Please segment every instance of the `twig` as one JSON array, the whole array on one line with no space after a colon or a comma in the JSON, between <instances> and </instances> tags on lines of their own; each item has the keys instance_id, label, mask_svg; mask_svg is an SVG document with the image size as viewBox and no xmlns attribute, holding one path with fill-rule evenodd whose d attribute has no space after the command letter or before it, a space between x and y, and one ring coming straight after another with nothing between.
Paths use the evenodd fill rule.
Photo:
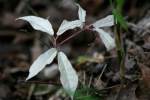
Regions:
<instances>
[{"instance_id":1,"label":"twig","mask_svg":"<svg viewBox=\"0 0 150 100\"><path fill-rule=\"evenodd\" d=\"M107 90L118 87L121 87L121 84L117 84L119 85L110 86L112 87L107 87L103 89L100 89L100 91Z\"/></svg>"},{"instance_id":2,"label":"twig","mask_svg":"<svg viewBox=\"0 0 150 100\"><path fill-rule=\"evenodd\" d=\"M35 88L35 84L32 84L29 89L27 100L31 100L31 97L33 92Z\"/></svg>"},{"instance_id":3,"label":"twig","mask_svg":"<svg viewBox=\"0 0 150 100\"><path fill-rule=\"evenodd\" d=\"M102 70L102 71L97 80L96 84L98 84L98 82L101 78L107 66L106 64L103 69Z\"/></svg>"},{"instance_id":4,"label":"twig","mask_svg":"<svg viewBox=\"0 0 150 100\"><path fill-rule=\"evenodd\" d=\"M92 74L90 77L90 78L88 86L90 88L92 82L93 76Z\"/></svg>"},{"instance_id":5,"label":"twig","mask_svg":"<svg viewBox=\"0 0 150 100\"><path fill-rule=\"evenodd\" d=\"M30 81L18 80L18 83L22 83L35 84L47 84L58 85L58 86L62 84L59 83L50 81L46 82L38 81Z\"/></svg>"},{"instance_id":6,"label":"twig","mask_svg":"<svg viewBox=\"0 0 150 100\"><path fill-rule=\"evenodd\" d=\"M83 85L86 85L86 74L84 70L83 73Z\"/></svg>"}]
</instances>

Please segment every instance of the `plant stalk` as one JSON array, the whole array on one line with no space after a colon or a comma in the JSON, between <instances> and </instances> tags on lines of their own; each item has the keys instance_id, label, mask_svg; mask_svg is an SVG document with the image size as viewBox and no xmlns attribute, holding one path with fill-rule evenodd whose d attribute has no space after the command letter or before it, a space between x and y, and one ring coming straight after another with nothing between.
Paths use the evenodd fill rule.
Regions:
<instances>
[{"instance_id":1,"label":"plant stalk","mask_svg":"<svg viewBox=\"0 0 150 100\"><path fill-rule=\"evenodd\" d=\"M89 25L85 27L81 30L75 33L62 41L57 45L62 45L63 44L69 40L76 36L82 32L86 30L90 30L91 25Z\"/></svg>"},{"instance_id":2,"label":"plant stalk","mask_svg":"<svg viewBox=\"0 0 150 100\"><path fill-rule=\"evenodd\" d=\"M125 58L125 54L123 46L122 34L120 25L116 24L114 29L115 37L116 46L118 58L118 60L120 68L120 73L121 83L124 84L125 69L124 62Z\"/></svg>"}]
</instances>

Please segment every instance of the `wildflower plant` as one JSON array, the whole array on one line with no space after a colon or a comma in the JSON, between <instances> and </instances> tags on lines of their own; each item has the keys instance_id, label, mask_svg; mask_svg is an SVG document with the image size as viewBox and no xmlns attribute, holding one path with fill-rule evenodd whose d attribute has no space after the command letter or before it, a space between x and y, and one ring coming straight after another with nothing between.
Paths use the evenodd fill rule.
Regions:
<instances>
[{"instance_id":1,"label":"wildflower plant","mask_svg":"<svg viewBox=\"0 0 150 100\"><path fill-rule=\"evenodd\" d=\"M110 15L105 18L102 19L95 22L95 23L85 26L86 11L78 4L76 4L78 7L78 17L80 17L76 20L72 21L63 20L56 34L57 35L54 35L54 31L50 22L46 19L40 17L34 16L26 16L17 18L17 20L23 20L29 22L34 29L37 30L44 32L51 36L54 40L52 41L54 46L55 47L51 48L44 53L42 54L34 61L29 70L29 74L27 78L26 77L26 81L37 75L40 71L44 69L46 65L52 63L55 58L57 57L58 63L58 68L60 72L60 80L63 87L72 99L73 99L74 94L78 85L78 77L77 73L74 68L73 68L71 63L63 52L58 50L57 47L57 41L58 37L68 30L73 29L78 27L82 30L77 33L79 33L85 30L90 30L98 32L99 35L101 39L108 51L114 48L115 46L115 42L113 38L106 32L102 29L100 28L105 27L109 27L114 25L114 20L113 15ZM65 42L64 40L63 43ZM67 38L66 40L68 40Z\"/></svg>"}]
</instances>

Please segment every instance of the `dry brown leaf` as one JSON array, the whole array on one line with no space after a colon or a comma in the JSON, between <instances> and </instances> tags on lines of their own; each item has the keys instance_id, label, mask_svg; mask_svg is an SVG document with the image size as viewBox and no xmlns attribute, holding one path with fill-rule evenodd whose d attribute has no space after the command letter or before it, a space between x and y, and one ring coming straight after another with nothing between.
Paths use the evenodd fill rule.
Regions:
<instances>
[{"instance_id":1,"label":"dry brown leaf","mask_svg":"<svg viewBox=\"0 0 150 100\"><path fill-rule=\"evenodd\" d=\"M142 74L142 79L143 80L139 81L139 85L137 89L136 90L136 95L138 99L139 100L150 100L150 68L141 63L138 64L141 70Z\"/></svg>"},{"instance_id":2,"label":"dry brown leaf","mask_svg":"<svg viewBox=\"0 0 150 100\"><path fill-rule=\"evenodd\" d=\"M142 80L145 86L146 87L150 89L150 68L146 66L145 65L140 63L139 66L142 73Z\"/></svg>"}]
</instances>

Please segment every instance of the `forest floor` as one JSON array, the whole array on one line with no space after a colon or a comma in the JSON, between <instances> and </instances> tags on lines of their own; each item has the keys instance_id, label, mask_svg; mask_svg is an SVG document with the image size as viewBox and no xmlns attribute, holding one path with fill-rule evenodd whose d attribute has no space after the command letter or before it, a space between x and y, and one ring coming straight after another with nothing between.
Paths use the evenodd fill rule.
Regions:
<instances>
[{"instance_id":1,"label":"forest floor","mask_svg":"<svg viewBox=\"0 0 150 100\"><path fill-rule=\"evenodd\" d=\"M72 39L62 46L61 48L68 56L78 73L79 79L79 85L75 95L75 100L150 100L150 32L150 1L143 1L142 5L140 0L126 0L124 11L125 18L127 21L128 27L128 31L122 31L123 36L122 37L124 42L125 54L125 69L124 84L122 85L121 83L119 67L117 56L116 49L107 52L102 42L98 40L95 35L91 34L91 32L83 32L76 37L77 38ZM50 41L48 36L40 32L34 32L30 25L21 21L15 21L16 18L21 16L38 14L40 16L50 16L49 19L53 25L55 30L57 29L64 18L72 20L76 18L76 7L73 7L71 2L64 0L61 0L65 2L61 2L58 0L44 0L46 1L34 0L29 2L28 0L1 0L0 3L1 10L0 23L0 100L69 100L69 96L63 91L62 87L57 83L60 83L59 78L59 74L56 61L53 62L53 64L49 65L36 77L32 79L25 83L26 76L27 77L29 68L32 62L44 51L51 47ZM111 8L108 2L104 0L82 0L78 3L87 11L87 23L93 22L97 19L103 18L104 17L111 13ZM113 33L113 29L105 29ZM62 36L60 40L64 38L66 36Z\"/></svg>"}]
</instances>

